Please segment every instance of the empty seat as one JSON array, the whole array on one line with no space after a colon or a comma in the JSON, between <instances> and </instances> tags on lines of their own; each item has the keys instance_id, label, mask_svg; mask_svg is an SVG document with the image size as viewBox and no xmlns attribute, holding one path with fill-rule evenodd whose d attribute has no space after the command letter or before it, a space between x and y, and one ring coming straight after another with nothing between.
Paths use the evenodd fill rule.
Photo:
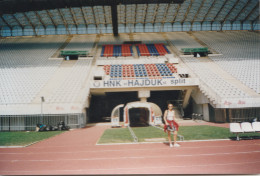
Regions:
<instances>
[{"instance_id":1,"label":"empty seat","mask_svg":"<svg viewBox=\"0 0 260 176\"><path fill-rule=\"evenodd\" d=\"M242 130L245 132L255 132L255 131L252 127L251 123L247 122L242 122L241 125Z\"/></svg>"},{"instance_id":2,"label":"empty seat","mask_svg":"<svg viewBox=\"0 0 260 176\"><path fill-rule=\"evenodd\" d=\"M253 130L257 132L260 132L260 122L253 122L252 125Z\"/></svg>"},{"instance_id":3,"label":"empty seat","mask_svg":"<svg viewBox=\"0 0 260 176\"><path fill-rule=\"evenodd\" d=\"M243 133L244 132L241 127L240 124L241 123L230 123L230 132L235 133Z\"/></svg>"},{"instance_id":4,"label":"empty seat","mask_svg":"<svg viewBox=\"0 0 260 176\"><path fill-rule=\"evenodd\" d=\"M236 133L236 139L239 140L239 135L237 134L242 133L244 132L241 127L240 124L241 123L230 123L230 132L232 133Z\"/></svg>"}]
</instances>

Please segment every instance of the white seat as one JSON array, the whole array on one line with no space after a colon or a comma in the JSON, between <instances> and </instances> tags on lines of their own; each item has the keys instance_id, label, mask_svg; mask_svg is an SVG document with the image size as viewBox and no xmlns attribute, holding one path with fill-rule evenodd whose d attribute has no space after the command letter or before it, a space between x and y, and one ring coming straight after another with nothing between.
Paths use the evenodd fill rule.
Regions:
<instances>
[{"instance_id":1,"label":"white seat","mask_svg":"<svg viewBox=\"0 0 260 176\"><path fill-rule=\"evenodd\" d=\"M230 123L230 132L235 133L243 133L244 132L241 127L240 124L241 123Z\"/></svg>"},{"instance_id":2,"label":"white seat","mask_svg":"<svg viewBox=\"0 0 260 176\"><path fill-rule=\"evenodd\" d=\"M253 122L252 125L253 130L257 132L260 132L260 122Z\"/></svg>"},{"instance_id":3,"label":"white seat","mask_svg":"<svg viewBox=\"0 0 260 176\"><path fill-rule=\"evenodd\" d=\"M251 123L247 122L242 122L241 125L242 130L245 132L255 132L255 131L252 127Z\"/></svg>"},{"instance_id":4,"label":"white seat","mask_svg":"<svg viewBox=\"0 0 260 176\"><path fill-rule=\"evenodd\" d=\"M230 123L230 132L232 133L236 133L236 139L239 140L240 140L239 135L239 133L243 133L244 132L240 125L240 123Z\"/></svg>"}]
</instances>

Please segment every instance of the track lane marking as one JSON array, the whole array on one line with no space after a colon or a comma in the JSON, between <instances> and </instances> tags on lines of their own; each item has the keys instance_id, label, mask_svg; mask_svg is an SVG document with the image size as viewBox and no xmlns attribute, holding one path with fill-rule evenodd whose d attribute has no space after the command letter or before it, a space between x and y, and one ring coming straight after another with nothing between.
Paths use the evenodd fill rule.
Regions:
<instances>
[{"instance_id":1,"label":"track lane marking","mask_svg":"<svg viewBox=\"0 0 260 176\"><path fill-rule=\"evenodd\" d=\"M236 165L255 164L260 163L260 160L256 160L258 161L250 162L234 162L226 163L208 164L200 164L182 165L171 165L156 167L157 166L149 167L142 167L118 168L112 167L114 168L108 169L72 169L52 170L51 169L52 174L54 172L63 172L61 173L68 172L73 172L75 175L75 172L86 172L86 173L90 171L106 171L125 170L138 170L143 169L141 170L148 169L158 169L177 168L182 168L197 167L201 167L220 166L225 166ZM42 170L32 171L5 171L1 170L0 173L8 174L9 173L39 173L39 172L44 173L48 173L51 171L45 171L47 170L41 171ZM115 173L117 173L116 171Z\"/></svg>"},{"instance_id":2,"label":"track lane marking","mask_svg":"<svg viewBox=\"0 0 260 176\"><path fill-rule=\"evenodd\" d=\"M8 155L8 154L12 155L23 154L27 155L36 154L49 154L51 153L56 154L60 153L61 154L78 153L93 153L108 152L112 152L129 151L149 151L157 150L155 151L162 150L174 150L171 148L168 147L170 146L166 146L163 148L152 148L146 149L148 148L136 149L127 149L129 148L123 149L118 149L102 150L102 147L100 150L92 151L88 151L84 150L80 151L66 152L42 152L38 151L34 152L6 152L8 153L2 152L2 154L0 150L0 155ZM237 147L254 146L259 146L260 144L247 144L243 145L225 145L207 146L202 146L190 147L186 147L174 148L177 149L194 149L211 148L220 148L233 147ZM92 150L91 148L90 150Z\"/></svg>"},{"instance_id":3,"label":"track lane marking","mask_svg":"<svg viewBox=\"0 0 260 176\"><path fill-rule=\"evenodd\" d=\"M146 159L161 158L178 157L191 157L206 156L210 156L227 155L232 155L247 154L260 153L260 151L251 151L247 152L230 152L218 153L202 154L198 154L182 155L184 154L178 155L170 155L164 156L160 155L154 156L144 156L122 157L111 157L95 158L91 158L73 159L74 158L67 159L63 159L39 160L34 160L36 159L30 160L20 160L16 159L6 160L0 160L0 162L8 162L6 161L15 162L48 162L65 161L76 161L101 160L112 160L129 159Z\"/></svg>"}]
</instances>

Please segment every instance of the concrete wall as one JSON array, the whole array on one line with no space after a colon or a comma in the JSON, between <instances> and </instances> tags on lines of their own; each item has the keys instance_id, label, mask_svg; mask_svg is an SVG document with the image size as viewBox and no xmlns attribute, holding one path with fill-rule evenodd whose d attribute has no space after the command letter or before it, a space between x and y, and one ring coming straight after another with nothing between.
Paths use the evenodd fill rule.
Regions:
<instances>
[{"instance_id":1,"label":"concrete wall","mask_svg":"<svg viewBox=\"0 0 260 176\"><path fill-rule=\"evenodd\" d=\"M210 121L209 112L209 101L207 97L205 96L204 95L199 89L197 89L193 91L191 95L193 100L192 103L193 101L193 112L199 114L203 114L203 117L205 121Z\"/></svg>"}]
</instances>

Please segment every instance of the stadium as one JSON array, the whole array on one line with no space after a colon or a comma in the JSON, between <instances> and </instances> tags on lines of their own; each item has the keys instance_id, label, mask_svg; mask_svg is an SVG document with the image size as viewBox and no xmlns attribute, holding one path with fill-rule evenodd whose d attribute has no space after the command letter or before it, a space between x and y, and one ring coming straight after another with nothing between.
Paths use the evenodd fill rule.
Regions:
<instances>
[{"instance_id":1,"label":"stadium","mask_svg":"<svg viewBox=\"0 0 260 176\"><path fill-rule=\"evenodd\" d=\"M162 115L168 103L173 103L179 120L196 119L211 123L251 122L255 119L260 120L260 66L259 33L259 0L140 0L54 0L0 0L0 131L34 131L37 123L56 125L60 121L64 121L70 128L75 129L85 128L88 124L110 122L116 126L135 127L156 125L161 122Z\"/></svg>"},{"instance_id":2,"label":"stadium","mask_svg":"<svg viewBox=\"0 0 260 176\"><path fill-rule=\"evenodd\" d=\"M126 104L134 101L149 102L156 104L161 110L166 109L166 101L174 101L181 115L185 117L191 117L193 113L200 114L205 121L220 122L247 121L251 118L259 118L260 110L260 81L259 72L260 68L259 51L259 2L255 0L246 0L219 1L207 0L193 1L152 1L148 4L143 2L119 1L110 2L106 1L85 1L81 3L77 1L36 1L32 3L25 1L2 1L0 22L1 30L1 97L0 102L1 130L28 130L40 120L44 123L49 123L62 119L73 128L77 128L85 126L87 122L99 122L104 117L110 116L114 107L121 104ZM203 56L197 58L197 52ZM13 7L10 3L17 3Z\"/></svg>"}]
</instances>

